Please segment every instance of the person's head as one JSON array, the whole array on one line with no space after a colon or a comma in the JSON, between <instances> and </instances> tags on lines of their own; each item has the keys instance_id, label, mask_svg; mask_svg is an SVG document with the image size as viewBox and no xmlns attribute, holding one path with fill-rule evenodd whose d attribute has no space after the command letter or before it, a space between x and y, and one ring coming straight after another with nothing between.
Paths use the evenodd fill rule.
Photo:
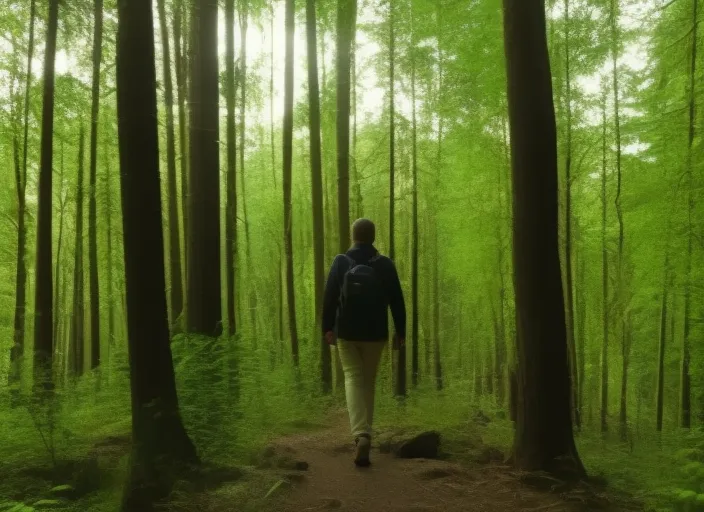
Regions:
<instances>
[{"instance_id":1,"label":"person's head","mask_svg":"<svg viewBox=\"0 0 704 512\"><path fill-rule=\"evenodd\" d=\"M375 240L375 224L369 219L362 218L355 221L352 226L352 242L360 244L373 244Z\"/></svg>"}]
</instances>

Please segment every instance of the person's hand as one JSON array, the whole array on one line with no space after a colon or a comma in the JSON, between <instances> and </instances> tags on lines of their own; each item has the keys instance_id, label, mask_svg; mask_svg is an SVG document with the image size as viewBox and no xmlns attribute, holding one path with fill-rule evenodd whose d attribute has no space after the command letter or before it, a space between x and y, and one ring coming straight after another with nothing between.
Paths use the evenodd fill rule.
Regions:
<instances>
[{"instance_id":1,"label":"person's hand","mask_svg":"<svg viewBox=\"0 0 704 512\"><path fill-rule=\"evenodd\" d=\"M333 331L327 331L324 336L325 340L328 345L335 345L335 336Z\"/></svg>"}]
</instances>

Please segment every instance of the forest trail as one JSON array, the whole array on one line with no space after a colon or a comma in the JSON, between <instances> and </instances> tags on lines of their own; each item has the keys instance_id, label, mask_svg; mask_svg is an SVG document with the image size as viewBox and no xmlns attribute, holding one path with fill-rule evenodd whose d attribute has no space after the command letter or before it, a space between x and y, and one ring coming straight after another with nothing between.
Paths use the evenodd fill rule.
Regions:
<instances>
[{"instance_id":1,"label":"forest trail","mask_svg":"<svg viewBox=\"0 0 704 512\"><path fill-rule=\"evenodd\" d=\"M373 512L548 511L570 511L603 509L618 510L610 506L595 507L595 501L574 496L568 501L561 495L538 491L522 484L510 468L500 465L489 465L476 468L466 467L450 461L422 459L400 459L391 454L381 454L376 443L372 452L372 467L358 469L352 462L354 450L346 423L340 422L339 426L319 432L299 434L282 438L273 442L269 449L307 463L309 469L288 474L292 487L262 508L262 512L294 512L336 510L355 512Z\"/></svg>"}]
</instances>

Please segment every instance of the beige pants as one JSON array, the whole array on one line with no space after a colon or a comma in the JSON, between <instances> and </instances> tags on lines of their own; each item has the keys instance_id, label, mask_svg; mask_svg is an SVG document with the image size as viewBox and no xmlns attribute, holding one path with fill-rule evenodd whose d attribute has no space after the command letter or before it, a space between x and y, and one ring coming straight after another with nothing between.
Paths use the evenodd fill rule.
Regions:
<instances>
[{"instance_id":1,"label":"beige pants","mask_svg":"<svg viewBox=\"0 0 704 512\"><path fill-rule=\"evenodd\" d=\"M373 419L376 375L382 353L386 343L382 342L352 342L339 339L337 345L345 379L346 400L349 413L350 423L352 433L355 437L364 434L371 435L371 431Z\"/></svg>"}]
</instances>

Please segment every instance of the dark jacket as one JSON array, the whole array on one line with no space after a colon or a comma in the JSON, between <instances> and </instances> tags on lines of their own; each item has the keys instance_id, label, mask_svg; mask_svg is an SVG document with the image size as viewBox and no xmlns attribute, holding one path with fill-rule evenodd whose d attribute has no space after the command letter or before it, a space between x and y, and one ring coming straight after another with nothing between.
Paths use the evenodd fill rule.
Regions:
<instances>
[{"instance_id":1,"label":"dark jacket","mask_svg":"<svg viewBox=\"0 0 704 512\"><path fill-rule=\"evenodd\" d=\"M405 339L406 329L406 315L404 299L398 275L392 260L384 256L379 256L371 265L381 280L386 294L388 306L390 307L397 336ZM336 331L339 302L344 276L350 267L350 263L344 255L338 255L333 262L326 284L323 308L322 325L323 333L330 331ZM385 341L389 339L388 308L376 318L364 319L367 323L363 336L357 335L355 340L345 335L349 333L337 331L338 338L350 341ZM358 263L365 264L379 253L373 245L361 244L355 244L346 254Z\"/></svg>"}]
</instances>

